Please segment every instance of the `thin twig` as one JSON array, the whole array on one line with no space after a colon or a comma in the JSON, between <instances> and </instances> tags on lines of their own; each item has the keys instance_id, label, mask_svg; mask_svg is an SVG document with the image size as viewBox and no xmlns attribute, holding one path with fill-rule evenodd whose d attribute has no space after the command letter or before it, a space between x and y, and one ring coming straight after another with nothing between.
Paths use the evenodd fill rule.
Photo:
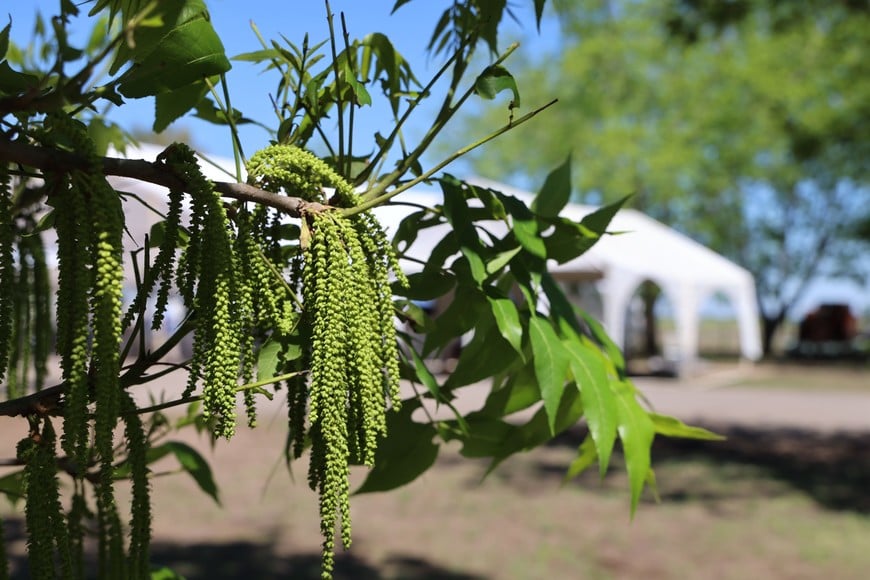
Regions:
<instances>
[{"instance_id":1,"label":"thin twig","mask_svg":"<svg viewBox=\"0 0 870 580\"><path fill-rule=\"evenodd\" d=\"M330 36L330 44L333 63L333 71L335 78L335 96L337 108L338 137L339 143L338 157L336 159L336 167L340 168L345 156L344 141L344 113L342 105L342 85L335 39L335 33L333 20L334 16L330 7L329 1L325 0L325 5Z\"/></svg>"},{"instance_id":2,"label":"thin twig","mask_svg":"<svg viewBox=\"0 0 870 580\"><path fill-rule=\"evenodd\" d=\"M137 414L143 414L158 411L177 406L193 402L199 401L204 397L201 395L195 395L184 398L157 404L147 407L138 408L131 412ZM234 389L236 393L257 389L267 385L277 383L297 376L307 371L295 371L263 380L238 386Z\"/></svg>"},{"instance_id":3,"label":"thin twig","mask_svg":"<svg viewBox=\"0 0 870 580\"><path fill-rule=\"evenodd\" d=\"M84 166L85 160L77 154L0 139L0 160L48 170L61 171L70 171ZM318 208L301 198L272 193L244 183L213 182L215 190L223 196L243 201L250 201L271 207L294 217L298 217L305 211L318 211ZM104 157L102 161L104 174L131 178L170 188L185 188L186 184L165 165L161 163L139 160Z\"/></svg>"},{"instance_id":4,"label":"thin twig","mask_svg":"<svg viewBox=\"0 0 870 580\"><path fill-rule=\"evenodd\" d=\"M342 215L347 217L361 213L384 203L393 197L430 178L436 173L460 157L479 147L532 118L554 104L559 100L555 99L546 104L511 122L481 139L453 153L428 171L416 178L392 190L372 199L368 199L359 205L341 210Z\"/></svg>"}]
</instances>

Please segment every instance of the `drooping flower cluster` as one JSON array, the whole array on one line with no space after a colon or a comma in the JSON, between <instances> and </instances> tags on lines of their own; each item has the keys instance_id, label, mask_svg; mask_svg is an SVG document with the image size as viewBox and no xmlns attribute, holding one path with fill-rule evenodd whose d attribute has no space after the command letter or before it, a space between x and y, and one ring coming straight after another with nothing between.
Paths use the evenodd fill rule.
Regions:
<instances>
[{"instance_id":1,"label":"drooping flower cluster","mask_svg":"<svg viewBox=\"0 0 870 580\"><path fill-rule=\"evenodd\" d=\"M399 406L399 372L390 278L391 272L404 281L384 232L370 211L346 217L335 209L304 212L301 242L303 253L302 278L303 313L310 327L307 358L310 370L308 383L290 382L290 421L297 454L301 453L305 429L301 407L308 400L308 433L311 444L309 483L320 495L321 530L323 537L323 576L332 576L336 524L340 524L343 545L351 545L349 501L349 464L356 462L372 465L379 438L386 434L386 411L390 405ZM274 145L256 154L249 165L251 180L259 186L320 202L328 202L341 207L353 207L360 202L350 186L322 161L306 151L286 145ZM328 201L327 190L335 190Z\"/></svg>"}]
</instances>

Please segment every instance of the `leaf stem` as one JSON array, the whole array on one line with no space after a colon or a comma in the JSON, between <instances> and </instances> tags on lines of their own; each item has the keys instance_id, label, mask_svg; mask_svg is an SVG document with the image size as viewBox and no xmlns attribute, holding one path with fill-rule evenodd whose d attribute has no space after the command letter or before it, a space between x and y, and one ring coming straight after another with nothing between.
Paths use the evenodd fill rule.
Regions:
<instances>
[{"instance_id":1,"label":"leaf stem","mask_svg":"<svg viewBox=\"0 0 870 580\"><path fill-rule=\"evenodd\" d=\"M436 173L460 157L481 146L524 123L556 103L559 99L555 99L519 118L503 126L494 132L471 144L458 150L446 158L431 169L418 177L390 191L365 201L357 206L340 210L342 215L346 217L352 216L382 204L399 194L430 178Z\"/></svg>"},{"instance_id":2,"label":"leaf stem","mask_svg":"<svg viewBox=\"0 0 870 580\"><path fill-rule=\"evenodd\" d=\"M185 404L202 400L203 395L196 395L188 397L136 409L129 413L141 414L150 413ZM307 371L297 371L238 386L234 389L238 393L258 389L264 386L280 382L302 374Z\"/></svg>"}]
</instances>

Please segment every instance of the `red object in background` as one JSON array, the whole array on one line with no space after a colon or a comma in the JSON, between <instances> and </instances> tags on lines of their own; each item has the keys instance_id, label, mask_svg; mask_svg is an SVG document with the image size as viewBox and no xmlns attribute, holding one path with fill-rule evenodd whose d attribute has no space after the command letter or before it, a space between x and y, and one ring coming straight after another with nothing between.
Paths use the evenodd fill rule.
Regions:
<instances>
[{"instance_id":1,"label":"red object in background","mask_svg":"<svg viewBox=\"0 0 870 580\"><path fill-rule=\"evenodd\" d=\"M845 304L823 304L805 316L799 327L799 343L832 342L843 342L850 341L857 336L857 319L851 312L849 306Z\"/></svg>"}]
</instances>

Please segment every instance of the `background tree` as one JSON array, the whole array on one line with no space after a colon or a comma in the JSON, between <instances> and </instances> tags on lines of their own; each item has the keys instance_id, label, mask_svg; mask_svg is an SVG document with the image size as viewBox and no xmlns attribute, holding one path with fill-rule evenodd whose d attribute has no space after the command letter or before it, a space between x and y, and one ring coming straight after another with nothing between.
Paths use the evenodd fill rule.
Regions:
<instances>
[{"instance_id":1,"label":"background tree","mask_svg":"<svg viewBox=\"0 0 870 580\"><path fill-rule=\"evenodd\" d=\"M556 54L535 55L516 70L527 103L558 96L558 122L521 128L473 159L479 173L500 178L538 176L572 150L577 161L573 182L583 200L595 203L634 194L630 203L734 259L755 274L764 321L764 350L769 352L778 328L814 279L840 276L865 277L867 264L859 259L868 247L854 235L856 220L867 202L870 72L865 55L870 44L870 15L866 3L781 3L756 0L723 3L700 0L628 3L608 1L558 3L564 38ZM495 123L497 111L469 118L472 128Z\"/></svg>"},{"instance_id":2,"label":"background tree","mask_svg":"<svg viewBox=\"0 0 870 580\"><path fill-rule=\"evenodd\" d=\"M248 425L256 426L258 397L286 397L288 409L287 461L307 457L309 485L319 494L324 578L331 575L337 533L346 547L350 545L349 470L360 464L370 469L358 492L388 490L409 482L432 466L442 442L459 440L467 457L491 457L493 467L514 453L540 445L585 417L591 431L568 475L575 475L597 460L603 475L617 438L624 449L634 511L650 470L650 449L655 433L710 438L714 435L643 409L619 353L595 321L573 310L546 270L548 257L575 258L600 237L619 204L607 206L578 225L557 215L570 197L570 171L566 165L552 173L531 209L509 194L470 186L440 171L454 159L536 116L546 106L519 114L520 91L503 63L516 46L499 53L498 25L508 13L505 2L449 1L428 46L446 62L428 83L421 84L387 37L376 33L356 40L325 4L330 33L322 43L260 40L260 48L233 58L272 71L275 120L261 123L273 143L250 156L236 128L254 121L235 109L223 74L232 66L203 1L96 1L86 15L70 0L61 0L51 20L38 19L31 46L10 42L10 24L0 30L0 371L5 390L0 417L22 422L22 437L0 491L24 502L31 578L149 578L151 463L172 454L207 494L218 497L208 466L194 449L170 438L178 428L192 427L229 440L236 430L238 403L244 405ZM157 133L187 113L226 127L234 142L236 180L215 183L202 176L198 158L187 143L171 143L155 161L104 157L110 144L121 150L132 138L111 120L111 110L139 98L154 98ZM510 122L428 168L422 156L471 95L492 98L505 89L513 95ZM148 210L138 197L112 187L111 175L165 186L169 208L149 237L137 241L126 271L123 250L127 214ZM390 242L371 211L425 180L441 186L443 203L415 208ZM432 257L406 277L398 262L422 229L450 225ZM187 374L186 388L149 407L136 404L135 388L176 372ZM395 119L384 132L360 140L353 122L376 97L385 100ZM406 122L442 79L445 87L423 138L412 144L401 135ZM492 377L492 389L482 410L462 415L452 404L457 388ZM449 378L436 379L424 362L469 333L472 337ZM187 313L182 322L158 336L171 295L181 297ZM411 420L427 399L455 410L450 420ZM457 299L438 319L428 316L416 303L452 293ZM166 357L180 341L193 336L192 355L179 363ZM60 361L62 382L45 386L47 361L54 353ZM120 506L113 490L123 478L133 481L130 506ZM506 416L539 403L541 409L525 424L508 422ZM468 75L478 45L486 48L492 63ZM57 276L53 279L46 256L49 239L56 239ZM397 329L396 319L421 329L423 342ZM80 45L70 32L83 24L94 29ZM405 398L398 388L401 378L421 387ZM85 557L93 535L97 551L95 571ZM136 280L135 293L124 299L124 280ZM163 411L186 404L181 417ZM531 6L540 19L543 0Z\"/></svg>"}]
</instances>

